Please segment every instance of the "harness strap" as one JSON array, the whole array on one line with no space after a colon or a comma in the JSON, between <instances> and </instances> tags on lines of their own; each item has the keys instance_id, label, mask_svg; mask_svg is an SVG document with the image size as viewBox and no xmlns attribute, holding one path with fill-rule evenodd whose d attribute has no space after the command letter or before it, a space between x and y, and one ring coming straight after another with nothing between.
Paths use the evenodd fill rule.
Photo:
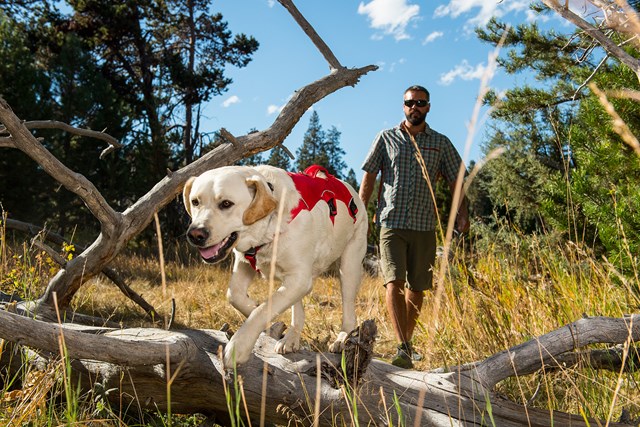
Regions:
<instances>
[{"instance_id":1,"label":"harness strap","mask_svg":"<svg viewBox=\"0 0 640 427\"><path fill-rule=\"evenodd\" d=\"M297 207L291 211L291 219L295 218L302 210L310 210L321 200L325 201L328 205L330 218L333 224L334 218L337 214L337 199L343 202L348 208L349 213L355 223L358 210L357 206L351 193L343 183L328 172L326 168L318 165L311 165L303 173L288 173L292 179L300 196L300 201ZM326 176L326 178L317 176L320 171Z\"/></svg>"},{"instance_id":2,"label":"harness strap","mask_svg":"<svg viewBox=\"0 0 640 427\"><path fill-rule=\"evenodd\" d=\"M259 246L250 248L249 250L244 253L244 256L251 266L255 271L260 272L260 271L257 267L257 262L256 257L258 250L262 248L265 245L261 245Z\"/></svg>"}]
</instances>

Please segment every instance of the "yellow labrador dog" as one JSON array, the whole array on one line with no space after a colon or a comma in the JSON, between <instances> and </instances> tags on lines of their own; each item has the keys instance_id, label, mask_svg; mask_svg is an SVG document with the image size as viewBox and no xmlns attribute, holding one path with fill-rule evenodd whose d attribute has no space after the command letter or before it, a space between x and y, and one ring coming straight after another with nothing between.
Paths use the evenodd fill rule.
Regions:
<instances>
[{"instance_id":1,"label":"yellow labrador dog","mask_svg":"<svg viewBox=\"0 0 640 427\"><path fill-rule=\"evenodd\" d=\"M187 233L187 240L198 249L205 262L214 263L224 260L233 250L235 261L227 295L231 304L247 318L225 347L224 362L227 367L247 361L260 334L274 319L288 308L292 308L292 325L274 349L279 353L298 351L304 320L302 298L311 292L314 277L326 271L337 259L341 259L340 272L343 317L341 331L329 350L336 352L342 351L347 334L356 327L355 302L361 281L362 263L366 251L367 229L367 213L364 205L352 187L333 177L322 167L312 166L303 173L292 174L280 169L265 165L256 167L238 166L227 166L208 171L186 183L183 193L184 204L192 220ZM282 284L268 301L259 304L249 297L247 291L252 280L259 272L269 277L273 257L276 277ZM280 221L280 233L276 236L279 210L284 213ZM277 255L274 251L274 242L277 238Z\"/></svg>"}]
</instances>

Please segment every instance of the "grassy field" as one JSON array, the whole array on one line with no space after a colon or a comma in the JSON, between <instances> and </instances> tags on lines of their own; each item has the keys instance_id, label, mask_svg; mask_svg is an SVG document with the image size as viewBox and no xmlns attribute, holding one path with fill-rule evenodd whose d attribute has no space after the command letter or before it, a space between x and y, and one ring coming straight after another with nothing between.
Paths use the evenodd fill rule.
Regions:
<instances>
[{"instance_id":1,"label":"grassy field","mask_svg":"<svg viewBox=\"0 0 640 427\"><path fill-rule=\"evenodd\" d=\"M526 237L503 231L473 242L454 241L447 262L439 258L437 290L429 294L419 320L414 346L425 358L415 364L415 369L426 370L476 361L540 335L550 332L585 315L619 317L626 313L639 312L638 275L622 276L615 267L596 257L581 245L563 242L550 236ZM163 284L159 260L153 257L122 256L112 265L127 276L128 283L162 314L169 312L171 298L176 302L175 322L179 327L219 329L226 322L235 330L243 319L226 301L226 285L230 274L229 267L212 267L200 263L194 255L192 262L167 262ZM24 367L16 378L3 374L3 388L0 392L0 425L175 425L180 426L197 425L202 417L155 414L135 420L119 418L101 401L63 391L68 388L65 363L59 362L39 370ZM623 409L628 410L633 418L640 418L640 378L639 374L622 374L572 367L552 374L537 374L500 383L497 391L518 403L582 414L606 420L618 420ZM31 298L40 295L57 266L45 255L26 246L2 244L0 258L0 290ZM341 311L338 279L328 276L316 279L314 292L305 299L307 321L303 334L304 344L310 349L324 351L339 330ZM106 278L98 278L85 284L72 302L76 310L120 322L126 326L150 326L142 310L127 299ZM396 344L384 306L382 283L379 278L365 276L357 304L358 320L375 319L379 332L375 357L390 360ZM265 297L268 283L260 279L250 291L258 300ZM66 247L63 256L73 256L73 247ZM288 312L280 319L288 323Z\"/></svg>"}]
</instances>

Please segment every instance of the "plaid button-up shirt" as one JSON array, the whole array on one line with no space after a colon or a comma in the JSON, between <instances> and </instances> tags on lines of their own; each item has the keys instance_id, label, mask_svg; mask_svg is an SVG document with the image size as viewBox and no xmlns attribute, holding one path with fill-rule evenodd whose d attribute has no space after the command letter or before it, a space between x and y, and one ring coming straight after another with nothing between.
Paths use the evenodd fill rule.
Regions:
<instances>
[{"instance_id":1,"label":"plaid button-up shirt","mask_svg":"<svg viewBox=\"0 0 640 427\"><path fill-rule=\"evenodd\" d=\"M362 167L364 171L375 174L382 170L381 190L376 217L378 224L387 228L426 231L435 230L437 221L433 199L429 184L424 178L421 167L416 155L416 151L409 134L403 131L401 125L382 131L376 137ZM442 176L450 183L456 180L462 160L449 138L433 130L427 125L425 131L416 135L415 139L426 167L430 183L434 186L438 177Z\"/></svg>"}]
</instances>

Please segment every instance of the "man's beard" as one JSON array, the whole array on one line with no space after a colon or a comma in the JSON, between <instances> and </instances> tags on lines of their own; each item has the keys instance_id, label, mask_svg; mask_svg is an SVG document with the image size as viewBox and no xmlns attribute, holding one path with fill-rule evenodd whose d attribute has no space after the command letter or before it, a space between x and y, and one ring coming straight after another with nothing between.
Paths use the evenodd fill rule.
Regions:
<instances>
[{"instance_id":1,"label":"man's beard","mask_svg":"<svg viewBox=\"0 0 640 427\"><path fill-rule=\"evenodd\" d=\"M414 111L407 114L405 114L405 116L408 122L415 126L421 125L421 124L425 122L425 119L426 115L418 111Z\"/></svg>"}]
</instances>

